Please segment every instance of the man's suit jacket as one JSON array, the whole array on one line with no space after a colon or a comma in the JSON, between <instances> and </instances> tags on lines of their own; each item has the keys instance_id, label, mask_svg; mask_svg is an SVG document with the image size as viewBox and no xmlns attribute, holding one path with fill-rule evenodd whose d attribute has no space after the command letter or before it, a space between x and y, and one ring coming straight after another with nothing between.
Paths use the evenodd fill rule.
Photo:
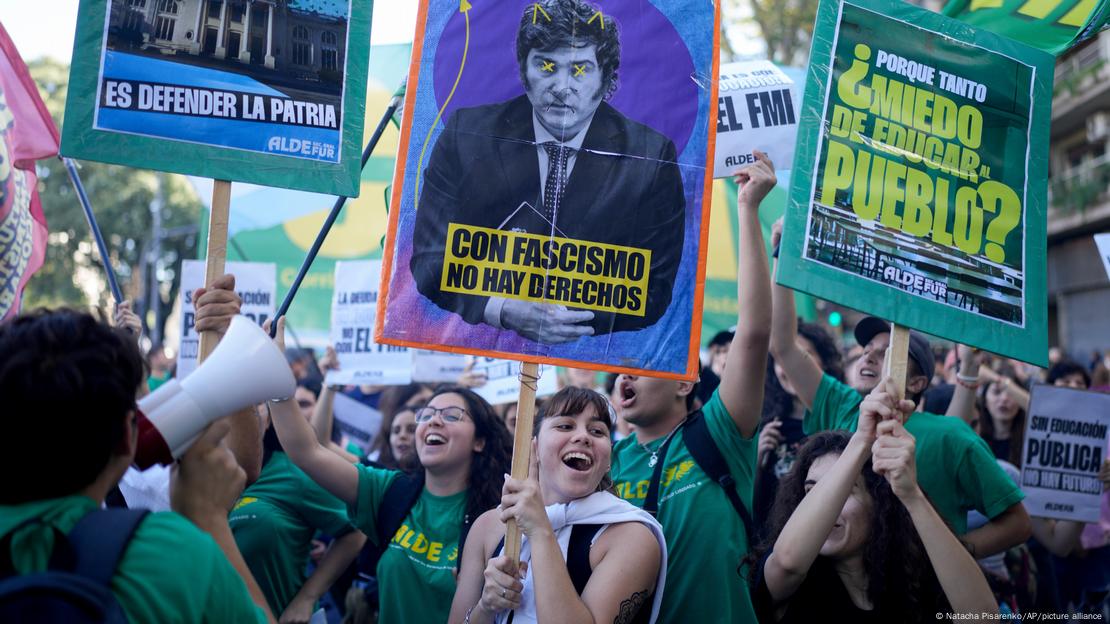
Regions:
<instances>
[{"instance_id":1,"label":"man's suit jacket","mask_svg":"<svg viewBox=\"0 0 1110 624\"><path fill-rule=\"evenodd\" d=\"M623 115L603 101L596 111L570 174L554 225L568 238L648 249L652 250L645 317L594 311L594 335L654 325L668 307L684 241L685 199L674 144L661 134ZM440 287L447 227L452 222L497 229L524 201L543 213L543 206L532 107L525 95L503 103L462 109L452 114L434 147L421 190L417 208L411 269L420 292L444 309L458 313L470 324L482 323L487 297L441 292ZM550 234L552 227L525 207L505 229L522 228L529 233Z\"/></svg>"}]
</instances>

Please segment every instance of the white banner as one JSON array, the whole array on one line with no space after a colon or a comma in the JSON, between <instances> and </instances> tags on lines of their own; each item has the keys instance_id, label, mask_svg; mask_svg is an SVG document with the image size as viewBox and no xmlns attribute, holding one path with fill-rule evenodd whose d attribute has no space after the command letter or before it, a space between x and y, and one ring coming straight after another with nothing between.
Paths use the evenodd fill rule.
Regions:
<instances>
[{"instance_id":1,"label":"white banner","mask_svg":"<svg viewBox=\"0 0 1110 624\"><path fill-rule=\"evenodd\" d=\"M1032 392L1023 448L1022 488L1026 494L1025 505L1030 515L1083 522L1098 522L1102 485L1097 476L1106 455L1110 425L1110 395L1038 384Z\"/></svg>"},{"instance_id":2,"label":"white banner","mask_svg":"<svg viewBox=\"0 0 1110 624\"><path fill-rule=\"evenodd\" d=\"M469 356L428 350L413 350L412 378L413 382L430 383L456 383L465 371Z\"/></svg>"},{"instance_id":3,"label":"white banner","mask_svg":"<svg viewBox=\"0 0 1110 624\"><path fill-rule=\"evenodd\" d=\"M227 262L225 271L236 276L235 289L242 300L241 313L255 321L260 326L275 314L276 276L276 266L272 263L240 262ZM195 307L192 297L194 291L205 284L205 260L183 260L180 292L182 297L180 347L178 356L176 377L182 379L187 376L196 368L199 345L199 335L195 330Z\"/></svg>"},{"instance_id":4,"label":"white banner","mask_svg":"<svg viewBox=\"0 0 1110 624\"><path fill-rule=\"evenodd\" d=\"M334 421L334 427L341 435L341 446L346 448L346 443L352 443L359 447L364 455L368 452L380 428L382 415L379 411L343 394L336 394L333 407Z\"/></svg>"},{"instance_id":5,"label":"white banner","mask_svg":"<svg viewBox=\"0 0 1110 624\"><path fill-rule=\"evenodd\" d=\"M339 359L340 370L328 372L326 379L328 385L362 384L367 385L400 385L410 383L412 372L412 354L408 348L376 344L373 339L380 280L381 260L336 262L330 339Z\"/></svg>"},{"instance_id":6,"label":"white banner","mask_svg":"<svg viewBox=\"0 0 1110 624\"><path fill-rule=\"evenodd\" d=\"M473 357L474 365L472 371L476 373L485 373L488 381L483 385L473 390L493 405L517 402L520 382L519 377L521 362L482 357ZM540 378L537 384L537 398L554 394L558 391L556 368L551 366L539 366Z\"/></svg>"},{"instance_id":7,"label":"white banner","mask_svg":"<svg viewBox=\"0 0 1110 624\"><path fill-rule=\"evenodd\" d=\"M759 60L720 65L714 174L714 178L728 178L739 168L754 162L753 150L757 149L766 153L781 171L792 167L799 116L800 91L792 80L770 61Z\"/></svg>"}]
</instances>

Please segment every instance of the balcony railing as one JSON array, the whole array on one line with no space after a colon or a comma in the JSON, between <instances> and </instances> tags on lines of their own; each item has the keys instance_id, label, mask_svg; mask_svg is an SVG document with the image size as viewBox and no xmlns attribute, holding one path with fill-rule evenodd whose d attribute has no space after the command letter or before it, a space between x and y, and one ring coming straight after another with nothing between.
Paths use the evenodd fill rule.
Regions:
<instances>
[{"instance_id":1,"label":"balcony railing","mask_svg":"<svg viewBox=\"0 0 1110 624\"><path fill-rule=\"evenodd\" d=\"M1107 196L1110 189L1110 157L1104 155L1051 178L1049 185L1049 207L1065 213L1083 212L1089 207L1096 205Z\"/></svg>"}]
</instances>

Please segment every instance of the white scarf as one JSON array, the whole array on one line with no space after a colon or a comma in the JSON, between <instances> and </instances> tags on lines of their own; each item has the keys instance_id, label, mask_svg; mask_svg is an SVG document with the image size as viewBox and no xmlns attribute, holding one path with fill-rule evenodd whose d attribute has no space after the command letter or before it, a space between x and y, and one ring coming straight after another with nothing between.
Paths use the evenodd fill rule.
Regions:
<instances>
[{"instance_id":1,"label":"white scarf","mask_svg":"<svg viewBox=\"0 0 1110 624\"><path fill-rule=\"evenodd\" d=\"M596 492L588 496L563 504L546 505L546 511L565 561L572 527L579 524L598 524L603 525L593 539L595 543L609 525L626 522L639 522L648 527L656 538L661 550L660 568L653 599L650 622L654 623L658 615L664 590L667 564L667 548L661 525L648 513L608 492ZM531 624L537 622L536 606L531 564L524 580L520 608L516 609L513 624ZM528 538L523 537L521 549L521 560L530 562L531 553ZM504 611L497 615L495 621L499 624L505 624L510 612ZM504 548L498 554L503 554Z\"/></svg>"}]
</instances>

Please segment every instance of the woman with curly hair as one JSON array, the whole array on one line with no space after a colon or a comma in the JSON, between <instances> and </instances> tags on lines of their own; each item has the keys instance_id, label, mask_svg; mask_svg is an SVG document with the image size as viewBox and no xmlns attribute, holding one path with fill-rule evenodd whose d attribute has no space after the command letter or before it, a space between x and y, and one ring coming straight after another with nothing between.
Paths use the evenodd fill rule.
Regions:
<instances>
[{"instance_id":1,"label":"woman with curly hair","mask_svg":"<svg viewBox=\"0 0 1110 624\"><path fill-rule=\"evenodd\" d=\"M380 600L379 623L388 624L396 622L438 624L446 621L455 589L456 564L461 550L462 528L499 503L503 478L509 469L512 443L505 429L489 404L470 390L451 386L440 388L416 414L416 453L422 467L423 487L389 544L376 544L383 550L377 566ZM270 402L275 428L289 458L315 481L346 503L351 523L374 541L380 508L392 483L402 475L400 471L350 464L320 444L312 430L287 399ZM277 335L282 337L282 318Z\"/></svg>"},{"instance_id":2,"label":"woman with curly hair","mask_svg":"<svg viewBox=\"0 0 1110 624\"><path fill-rule=\"evenodd\" d=\"M757 584L752 597L761 622L805 622L826 620L830 613L852 622L907 622L932 621L939 612L982 613L998 610L989 587L977 564L933 508L917 484L913 438L901 424L914 408L912 401L896 401L892 380L886 379L863 401L857 432L825 432L812 436L802 448L791 472L783 479L772 514L769 538L755 551Z\"/></svg>"}]
</instances>

